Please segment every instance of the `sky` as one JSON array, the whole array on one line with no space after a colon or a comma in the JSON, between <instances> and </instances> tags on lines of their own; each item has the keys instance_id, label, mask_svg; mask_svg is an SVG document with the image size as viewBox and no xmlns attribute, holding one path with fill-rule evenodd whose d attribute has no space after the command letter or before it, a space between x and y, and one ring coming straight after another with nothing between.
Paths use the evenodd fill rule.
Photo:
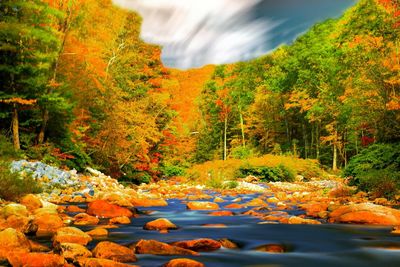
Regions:
<instances>
[{"instance_id":1,"label":"sky","mask_svg":"<svg viewBox=\"0 0 400 267\"><path fill-rule=\"evenodd\" d=\"M347 8L354 4L357 0L114 0L113 2L118 6L138 12L143 18L141 36L144 41L162 46L162 60L165 66L181 69L188 69L210 64L222 64L248 60L267 54L283 44L289 44L313 25L326 19L339 17Z\"/></svg>"}]
</instances>

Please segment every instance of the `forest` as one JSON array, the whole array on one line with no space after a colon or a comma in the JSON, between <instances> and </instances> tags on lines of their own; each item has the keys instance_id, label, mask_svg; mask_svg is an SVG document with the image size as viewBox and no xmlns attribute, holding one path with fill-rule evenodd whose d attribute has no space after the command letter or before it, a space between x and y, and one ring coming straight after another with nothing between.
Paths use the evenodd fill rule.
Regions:
<instances>
[{"instance_id":1,"label":"forest","mask_svg":"<svg viewBox=\"0 0 400 267\"><path fill-rule=\"evenodd\" d=\"M291 44L283 45L272 53L250 61L183 71L165 68L160 59L161 47L147 44L140 39L141 19L139 15L116 7L109 0L29 1L1 1L0 71L1 79L0 103L1 146L5 148L12 143L13 148L25 157L80 170L90 165L122 180L138 183L156 181L163 177L183 174L191 166L209 161L258 157L268 154L284 155L317 160L325 168L337 172L343 169L348 176L356 175L352 161L363 160L361 154L373 161L379 161L374 153L389 154L390 162L376 163L378 169L392 168L390 177L396 180L399 174L400 110L400 6L396 0L361 0L338 19L330 19L317 24Z\"/></svg>"}]
</instances>

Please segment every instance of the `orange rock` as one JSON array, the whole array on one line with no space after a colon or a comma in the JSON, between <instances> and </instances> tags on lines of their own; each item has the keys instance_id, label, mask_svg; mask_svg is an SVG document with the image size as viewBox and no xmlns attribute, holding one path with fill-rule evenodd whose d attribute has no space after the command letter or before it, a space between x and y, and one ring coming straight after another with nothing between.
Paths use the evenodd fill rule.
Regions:
<instances>
[{"instance_id":1,"label":"orange rock","mask_svg":"<svg viewBox=\"0 0 400 267\"><path fill-rule=\"evenodd\" d=\"M110 218L122 216L132 217L133 215L132 211L128 209L114 204L110 204L109 202L102 200L96 200L90 203L89 203L87 211L88 214L97 216L103 218Z\"/></svg>"},{"instance_id":2,"label":"orange rock","mask_svg":"<svg viewBox=\"0 0 400 267\"><path fill-rule=\"evenodd\" d=\"M314 203L304 204L299 207L305 210L307 215L310 216L315 217L319 217L319 214L324 211L327 211L329 204L327 203L323 203Z\"/></svg>"},{"instance_id":3,"label":"orange rock","mask_svg":"<svg viewBox=\"0 0 400 267\"><path fill-rule=\"evenodd\" d=\"M131 265L130 265L114 261L106 259L90 258L79 258L77 261L78 265L82 267L137 267L139 266Z\"/></svg>"},{"instance_id":4,"label":"orange rock","mask_svg":"<svg viewBox=\"0 0 400 267\"><path fill-rule=\"evenodd\" d=\"M74 227L64 227L59 229L58 229L56 233L53 237L53 242L56 247L57 244L64 243L75 243L83 245L85 245L93 239L90 236L79 229Z\"/></svg>"},{"instance_id":5,"label":"orange rock","mask_svg":"<svg viewBox=\"0 0 400 267\"><path fill-rule=\"evenodd\" d=\"M224 228L228 227L224 224L204 224L201 226L205 227L212 228Z\"/></svg>"},{"instance_id":6,"label":"orange rock","mask_svg":"<svg viewBox=\"0 0 400 267\"><path fill-rule=\"evenodd\" d=\"M96 225L99 223L99 219L97 217L88 215L89 214L84 213L80 213L74 216L74 224L77 225Z\"/></svg>"},{"instance_id":7,"label":"orange rock","mask_svg":"<svg viewBox=\"0 0 400 267\"><path fill-rule=\"evenodd\" d=\"M25 206L30 210L32 211L38 208L44 207L43 206L43 205L40 199L40 198L35 195L31 194L28 194L21 198L20 203L21 204Z\"/></svg>"},{"instance_id":8,"label":"orange rock","mask_svg":"<svg viewBox=\"0 0 400 267\"><path fill-rule=\"evenodd\" d=\"M79 244L73 243L60 243L59 248L63 257L68 260L76 260L81 257L86 257L84 258L92 257L92 253L85 247Z\"/></svg>"},{"instance_id":9,"label":"orange rock","mask_svg":"<svg viewBox=\"0 0 400 267\"><path fill-rule=\"evenodd\" d=\"M237 244L230 240L226 238L218 240L224 248L233 249L237 249L239 248Z\"/></svg>"},{"instance_id":10,"label":"orange rock","mask_svg":"<svg viewBox=\"0 0 400 267\"><path fill-rule=\"evenodd\" d=\"M215 212L210 212L209 215L212 216L232 216L235 214L231 211L213 211Z\"/></svg>"},{"instance_id":11,"label":"orange rock","mask_svg":"<svg viewBox=\"0 0 400 267\"><path fill-rule=\"evenodd\" d=\"M12 215L7 218L6 223L7 226L15 229L21 232L26 233L33 233L37 231L37 225L33 224L30 218L23 216Z\"/></svg>"},{"instance_id":12,"label":"orange rock","mask_svg":"<svg viewBox=\"0 0 400 267\"><path fill-rule=\"evenodd\" d=\"M171 260L162 266L165 267L204 267L205 265L197 261L195 261L190 259L182 258L178 258L180 259L175 259Z\"/></svg>"},{"instance_id":13,"label":"orange rock","mask_svg":"<svg viewBox=\"0 0 400 267\"><path fill-rule=\"evenodd\" d=\"M188 202L187 205L187 209L192 210L217 210L219 209L219 205L215 203L211 202Z\"/></svg>"},{"instance_id":14,"label":"orange rock","mask_svg":"<svg viewBox=\"0 0 400 267\"><path fill-rule=\"evenodd\" d=\"M33 224L37 225L38 229L36 233L36 235L40 236L44 236L51 235L56 232L58 228L64 227L64 223L63 221L58 214L52 214L42 213L44 214L36 215L34 221L33 219Z\"/></svg>"},{"instance_id":15,"label":"orange rock","mask_svg":"<svg viewBox=\"0 0 400 267\"><path fill-rule=\"evenodd\" d=\"M131 221L128 217L124 216L119 216L121 217L115 217L110 219L109 222L111 224L130 224L131 222Z\"/></svg>"},{"instance_id":16,"label":"orange rock","mask_svg":"<svg viewBox=\"0 0 400 267\"><path fill-rule=\"evenodd\" d=\"M10 264L14 267L63 267L65 263L66 263L64 258L62 256L54 254L40 253L11 253L7 258Z\"/></svg>"},{"instance_id":17,"label":"orange rock","mask_svg":"<svg viewBox=\"0 0 400 267\"><path fill-rule=\"evenodd\" d=\"M247 215L257 217L263 217L264 215L264 214L257 212L253 210L249 210L247 211L242 213L243 215Z\"/></svg>"},{"instance_id":18,"label":"orange rock","mask_svg":"<svg viewBox=\"0 0 400 267\"><path fill-rule=\"evenodd\" d=\"M108 259L119 262L132 262L137 260L133 250L130 249L124 246L111 242L107 241L103 241L103 242L98 243L92 252L95 257L98 258Z\"/></svg>"},{"instance_id":19,"label":"orange rock","mask_svg":"<svg viewBox=\"0 0 400 267\"><path fill-rule=\"evenodd\" d=\"M268 245L263 245L256 248L257 251L273 253L283 253L285 252L285 248L281 245L277 244L266 244Z\"/></svg>"},{"instance_id":20,"label":"orange rock","mask_svg":"<svg viewBox=\"0 0 400 267\"><path fill-rule=\"evenodd\" d=\"M98 227L99 228L96 228L85 233L93 237L101 237L108 236L108 232L107 229L102 228Z\"/></svg>"},{"instance_id":21,"label":"orange rock","mask_svg":"<svg viewBox=\"0 0 400 267\"><path fill-rule=\"evenodd\" d=\"M225 208L230 209L239 209L243 208L243 205L235 203L230 204L223 207Z\"/></svg>"},{"instance_id":22,"label":"orange rock","mask_svg":"<svg viewBox=\"0 0 400 267\"><path fill-rule=\"evenodd\" d=\"M167 219L163 218L159 218L159 219L154 220L147 223L145 225L143 228L146 230L163 230L178 229L178 227L170 221Z\"/></svg>"},{"instance_id":23,"label":"orange rock","mask_svg":"<svg viewBox=\"0 0 400 267\"><path fill-rule=\"evenodd\" d=\"M291 216L288 220L288 224L321 224L321 222L316 220L309 219L305 219L297 216Z\"/></svg>"},{"instance_id":24,"label":"orange rock","mask_svg":"<svg viewBox=\"0 0 400 267\"><path fill-rule=\"evenodd\" d=\"M360 204L357 204L345 206L340 207L336 209L329 214L330 219L329 220L330 222L351 223L370 224L387 225L400 225L400 211L395 209L369 203L364 203Z\"/></svg>"},{"instance_id":25,"label":"orange rock","mask_svg":"<svg viewBox=\"0 0 400 267\"><path fill-rule=\"evenodd\" d=\"M216 199L215 197L213 201L217 203L221 203L226 201L225 200L219 197L216 197Z\"/></svg>"},{"instance_id":26,"label":"orange rock","mask_svg":"<svg viewBox=\"0 0 400 267\"><path fill-rule=\"evenodd\" d=\"M29 241L31 248L31 252L48 252L52 250L48 247L37 242L30 240Z\"/></svg>"},{"instance_id":27,"label":"orange rock","mask_svg":"<svg viewBox=\"0 0 400 267\"><path fill-rule=\"evenodd\" d=\"M15 252L29 252L31 249L31 245L29 241L24 234L12 228L8 228L0 232L0 260L5 259L10 252L14 253Z\"/></svg>"},{"instance_id":28,"label":"orange rock","mask_svg":"<svg viewBox=\"0 0 400 267\"><path fill-rule=\"evenodd\" d=\"M198 255L198 253L191 250L186 249L174 246L161 242L154 240L141 240L136 244L135 248L135 252L138 254L143 254L164 255Z\"/></svg>"},{"instance_id":29,"label":"orange rock","mask_svg":"<svg viewBox=\"0 0 400 267\"><path fill-rule=\"evenodd\" d=\"M67 207L66 210L67 212L78 213L84 213L85 211L85 210L75 205L71 205Z\"/></svg>"},{"instance_id":30,"label":"orange rock","mask_svg":"<svg viewBox=\"0 0 400 267\"><path fill-rule=\"evenodd\" d=\"M199 252L204 252L213 251L218 249L221 247L221 243L212 239L209 239L206 238L202 239L190 240L175 242L170 244L172 245L186 249L187 249Z\"/></svg>"},{"instance_id":31,"label":"orange rock","mask_svg":"<svg viewBox=\"0 0 400 267\"><path fill-rule=\"evenodd\" d=\"M168 206L168 204L166 200L162 199L156 199L138 198L133 198L129 201L136 207L137 206L145 207L162 206Z\"/></svg>"}]
</instances>

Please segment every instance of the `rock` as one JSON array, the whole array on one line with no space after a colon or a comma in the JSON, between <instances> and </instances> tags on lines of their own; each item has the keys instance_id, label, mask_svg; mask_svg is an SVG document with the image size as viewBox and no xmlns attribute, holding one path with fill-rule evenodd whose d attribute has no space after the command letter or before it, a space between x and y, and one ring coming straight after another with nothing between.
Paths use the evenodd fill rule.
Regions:
<instances>
[{"instance_id":1,"label":"rock","mask_svg":"<svg viewBox=\"0 0 400 267\"><path fill-rule=\"evenodd\" d=\"M160 218L149 222L145 224L143 228L146 230L173 230L178 229L178 227L170 221L167 219L164 218Z\"/></svg>"},{"instance_id":2,"label":"rock","mask_svg":"<svg viewBox=\"0 0 400 267\"><path fill-rule=\"evenodd\" d=\"M223 207L225 208L230 209L240 209L244 207L243 205L235 203L230 204Z\"/></svg>"},{"instance_id":3,"label":"rock","mask_svg":"<svg viewBox=\"0 0 400 267\"><path fill-rule=\"evenodd\" d=\"M103 237L108 236L108 232L107 229L101 228L96 228L92 230L87 232L86 233L92 237Z\"/></svg>"},{"instance_id":4,"label":"rock","mask_svg":"<svg viewBox=\"0 0 400 267\"><path fill-rule=\"evenodd\" d=\"M85 210L75 205L71 205L67 207L66 210L67 212L76 213L84 213L85 211Z\"/></svg>"},{"instance_id":5,"label":"rock","mask_svg":"<svg viewBox=\"0 0 400 267\"><path fill-rule=\"evenodd\" d=\"M8 228L0 232L0 260L2 259L4 260L11 251L13 253L18 252L28 252L31 250L31 246L29 241L24 234L12 228Z\"/></svg>"},{"instance_id":6,"label":"rock","mask_svg":"<svg viewBox=\"0 0 400 267\"><path fill-rule=\"evenodd\" d=\"M96 258L100 258L107 259L119 262L133 262L137 260L135 255L133 251L130 249L124 246L111 242L107 241L103 241L103 242L98 243L94 249L92 250L93 254Z\"/></svg>"},{"instance_id":7,"label":"rock","mask_svg":"<svg viewBox=\"0 0 400 267\"><path fill-rule=\"evenodd\" d=\"M53 242L56 247L57 244L64 243L74 243L84 245L88 245L86 244L93 240L92 239L89 235L85 233L81 230L77 228L73 227L65 227L58 229L56 233L53 237Z\"/></svg>"},{"instance_id":8,"label":"rock","mask_svg":"<svg viewBox=\"0 0 400 267\"><path fill-rule=\"evenodd\" d=\"M31 248L31 252L48 252L52 250L48 247L37 242L30 240L29 241Z\"/></svg>"},{"instance_id":9,"label":"rock","mask_svg":"<svg viewBox=\"0 0 400 267\"><path fill-rule=\"evenodd\" d=\"M108 202L103 200L96 200L90 203L89 203L87 211L88 214L97 216L103 218L110 218L123 216L132 217L133 215L132 211L128 209Z\"/></svg>"},{"instance_id":10,"label":"rock","mask_svg":"<svg viewBox=\"0 0 400 267\"><path fill-rule=\"evenodd\" d=\"M113 193L107 193L101 196L101 198L99 195L99 199L101 199L111 204L112 204L125 207L133 207L133 205L129 199L129 196L124 195L121 191L121 193L111 192Z\"/></svg>"},{"instance_id":11,"label":"rock","mask_svg":"<svg viewBox=\"0 0 400 267\"><path fill-rule=\"evenodd\" d=\"M265 244L267 245L263 245L256 248L257 251L273 253L283 253L285 252L285 248L282 245L278 244Z\"/></svg>"},{"instance_id":12,"label":"rock","mask_svg":"<svg viewBox=\"0 0 400 267\"><path fill-rule=\"evenodd\" d=\"M393 234L400 235L400 226L396 226L396 228L395 226L391 232Z\"/></svg>"},{"instance_id":13,"label":"rock","mask_svg":"<svg viewBox=\"0 0 400 267\"><path fill-rule=\"evenodd\" d=\"M307 216L318 217L321 212L329 210L328 209L329 203L325 203L324 202L320 203L312 203L300 205L300 208L304 209L306 212L306 214Z\"/></svg>"},{"instance_id":14,"label":"rock","mask_svg":"<svg viewBox=\"0 0 400 267\"><path fill-rule=\"evenodd\" d=\"M43 207L43 205L40 198L37 196L32 194L28 194L21 198L20 203L21 204L27 207L27 209L32 211L37 209Z\"/></svg>"},{"instance_id":15,"label":"rock","mask_svg":"<svg viewBox=\"0 0 400 267\"><path fill-rule=\"evenodd\" d=\"M205 265L197 261L195 261L190 259L182 258L178 258L180 259L175 259L171 260L162 266L165 267L205 267Z\"/></svg>"},{"instance_id":16,"label":"rock","mask_svg":"<svg viewBox=\"0 0 400 267\"><path fill-rule=\"evenodd\" d=\"M225 200L219 197L216 197L216 199L215 197L213 201L216 203L220 203L225 202Z\"/></svg>"},{"instance_id":17,"label":"rock","mask_svg":"<svg viewBox=\"0 0 400 267\"><path fill-rule=\"evenodd\" d=\"M139 198L133 198L132 197L131 202L136 208L138 206L143 207L147 207L164 206L168 206L168 204L166 200L162 199L157 199Z\"/></svg>"},{"instance_id":18,"label":"rock","mask_svg":"<svg viewBox=\"0 0 400 267\"><path fill-rule=\"evenodd\" d=\"M255 176L251 175L250 175L246 177L243 179L243 180L248 183L252 183L260 181L258 180L260 179Z\"/></svg>"},{"instance_id":19,"label":"rock","mask_svg":"<svg viewBox=\"0 0 400 267\"><path fill-rule=\"evenodd\" d=\"M62 243L58 246L61 252L60 254L66 259L75 261L76 260L80 257L86 257L84 258L92 257L92 253L85 247L82 245L74 243Z\"/></svg>"},{"instance_id":20,"label":"rock","mask_svg":"<svg viewBox=\"0 0 400 267\"><path fill-rule=\"evenodd\" d=\"M220 244L225 248L230 249L237 249L240 247L237 244L230 240L226 238L222 239L220 239L217 241L221 243Z\"/></svg>"},{"instance_id":21,"label":"rock","mask_svg":"<svg viewBox=\"0 0 400 267\"><path fill-rule=\"evenodd\" d=\"M321 222L316 220L309 219L305 219L297 216L290 216L288 220L288 224L321 224Z\"/></svg>"},{"instance_id":22,"label":"rock","mask_svg":"<svg viewBox=\"0 0 400 267\"><path fill-rule=\"evenodd\" d=\"M82 267L137 267L139 266L130 265L114 261L106 259L90 258L81 258L77 260L77 263Z\"/></svg>"},{"instance_id":23,"label":"rock","mask_svg":"<svg viewBox=\"0 0 400 267\"><path fill-rule=\"evenodd\" d=\"M212 239L203 238L205 239L200 239L192 240L182 241L171 243L171 245L172 245L186 249L192 250L198 252L207 252L216 250L220 248L221 247L221 243Z\"/></svg>"},{"instance_id":24,"label":"rock","mask_svg":"<svg viewBox=\"0 0 400 267\"><path fill-rule=\"evenodd\" d=\"M34 214L35 216L39 216L49 214L58 215L58 209L48 208L46 208L42 207L44 208L39 208L35 210L34 209Z\"/></svg>"},{"instance_id":25,"label":"rock","mask_svg":"<svg viewBox=\"0 0 400 267\"><path fill-rule=\"evenodd\" d=\"M387 199L385 198L378 198L374 199L374 204L381 205L387 205L389 203Z\"/></svg>"},{"instance_id":26,"label":"rock","mask_svg":"<svg viewBox=\"0 0 400 267\"><path fill-rule=\"evenodd\" d=\"M5 218L6 220L9 216L13 215L25 217L29 216L29 213L26 206L20 204L12 203L3 207L0 211L1 216Z\"/></svg>"},{"instance_id":27,"label":"rock","mask_svg":"<svg viewBox=\"0 0 400 267\"><path fill-rule=\"evenodd\" d=\"M111 224L130 224L131 222L131 221L128 217L124 216L120 216L122 217L115 217L110 219L109 222Z\"/></svg>"},{"instance_id":28,"label":"rock","mask_svg":"<svg viewBox=\"0 0 400 267\"><path fill-rule=\"evenodd\" d=\"M232 216L235 214L231 211L216 211L208 213L208 215L213 216Z\"/></svg>"},{"instance_id":29,"label":"rock","mask_svg":"<svg viewBox=\"0 0 400 267\"><path fill-rule=\"evenodd\" d=\"M187 209L192 210L217 210L219 209L219 205L215 203L211 202L188 202L187 205Z\"/></svg>"},{"instance_id":30,"label":"rock","mask_svg":"<svg viewBox=\"0 0 400 267\"><path fill-rule=\"evenodd\" d=\"M214 224L203 224L202 227L211 228L225 228L228 226L226 225L221 223L218 223Z\"/></svg>"},{"instance_id":31,"label":"rock","mask_svg":"<svg viewBox=\"0 0 400 267\"><path fill-rule=\"evenodd\" d=\"M96 225L99 223L99 219L97 217L88 215L89 214L84 213L80 213L74 216L74 224L77 225Z\"/></svg>"},{"instance_id":32,"label":"rock","mask_svg":"<svg viewBox=\"0 0 400 267\"><path fill-rule=\"evenodd\" d=\"M350 223L368 224L389 225L400 225L400 211L395 209L369 203L364 203L360 204L354 204L340 207L336 209L329 214L329 222Z\"/></svg>"},{"instance_id":33,"label":"rock","mask_svg":"<svg viewBox=\"0 0 400 267\"><path fill-rule=\"evenodd\" d=\"M267 204L262 200L258 198L255 198L241 205L246 206L266 206Z\"/></svg>"},{"instance_id":34,"label":"rock","mask_svg":"<svg viewBox=\"0 0 400 267\"><path fill-rule=\"evenodd\" d=\"M26 234L30 233L34 233L36 232L38 228L37 225L33 224L32 222L32 218L21 216L12 215L8 217L6 221L7 226L15 229Z\"/></svg>"},{"instance_id":35,"label":"rock","mask_svg":"<svg viewBox=\"0 0 400 267\"><path fill-rule=\"evenodd\" d=\"M271 197L267 199L267 202L270 203L278 203L280 200L276 197Z\"/></svg>"},{"instance_id":36,"label":"rock","mask_svg":"<svg viewBox=\"0 0 400 267\"><path fill-rule=\"evenodd\" d=\"M65 261L65 260L62 256L54 254L40 253L12 253L8 258L9 263L14 267L64 267Z\"/></svg>"},{"instance_id":37,"label":"rock","mask_svg":"<svg viewBox=\"0 0 400 267\"><path fill-rule=\"evenodd\" d=\"M198 255L198 253L191 250L186 249L174 246L154 240L141 240L136 244L135 248L135 252L138 254L143 254L164 255Z\"/></svg>"},{"instance_id":38,"label":"rock","mask_svg":"<svg viewBox=\"0 0 400 267\"><path fill-rule=\"evenodd\" d=\"M44 236L51 235L56 232L58 228L64 227L64 225L63 221L58 214L42 214L40 215L36 215L33 221L33 224L37 225L38 229L36 233L36 235L40 236Z\"/></svg>"}]
</instances>

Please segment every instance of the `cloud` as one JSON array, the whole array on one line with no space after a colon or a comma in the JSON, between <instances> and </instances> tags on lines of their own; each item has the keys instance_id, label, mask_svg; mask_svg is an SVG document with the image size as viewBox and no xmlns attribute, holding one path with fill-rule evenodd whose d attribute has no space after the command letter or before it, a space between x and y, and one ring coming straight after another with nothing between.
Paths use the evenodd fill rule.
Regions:
<instances>
[{"instance_id":1,"label":"cloud","mask_svg":"<svg viewBox=\"0 0 400 267\"><path fill-rule=\"evenodd\" d=\"M296 13L302 10L292 10L294 17L284 12L290 7L290 3L295 5L301 2L325 3L352 2L351 0L218 0L113 0L116 5L139 12L144 19L142 27L141 36L147 42L163 46L162 58L165 65L184 69L210 64L230 63L254 58L271 50L281 43L291 41L298 34L314 23L319 14L311 15L312 18L306 18ZM297 18L301 19L293 24ZM283 34L283 32L290 32L290 34ZM298 26L304 24L303 28Z\"/></svg>"}]
</instances>

